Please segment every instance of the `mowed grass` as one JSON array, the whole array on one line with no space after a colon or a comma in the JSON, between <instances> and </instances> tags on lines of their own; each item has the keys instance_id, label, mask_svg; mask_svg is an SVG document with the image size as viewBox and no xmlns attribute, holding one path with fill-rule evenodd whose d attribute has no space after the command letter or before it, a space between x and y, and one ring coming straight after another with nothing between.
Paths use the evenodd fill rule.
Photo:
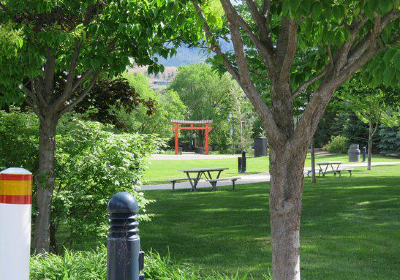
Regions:
<instances>
[{"instance_id":1,"label":"mowed grass","mask_svg":"<svg viewBox=\"0 0 400 280\"><path fill-rule=\"evenodd\" d=\"M363 168L357 168L350 179L347 174L338 179L331 174L324 178L318 178L318 184L311 184L309 178L305 179L303 202L301 237L301 270L303 279L347 279L358 280L375 279L386 280L400 279L400 165L373 167L373 171L367 171ZM146 250L153 249L163 254L170 253L172 258L179 263L189 263L208 271L215 270L226 273L245 272L250 271L254 279L263 279L263 274L268 272L271 262L271 245L268 204L269 183L239 185L235 191L223 187L215 193L206 188L194 193L185 190L175 191L146 191L144 196L157 201L147 207L148 213L155 214L151 222L142 222L140 227L142 247Z\"/></svg>"},{"instance_id":2,"label":"mowed grass","mask_svg":"<svg viewBox=\"0 0 400 280\"><path fill-rule=\"evenodd\" d=\"M221 177L230 177L238 175L238 167L237 158L226 158L222 159L210 159L188 160L151 160L150 163L149 168L145 173L144 180L144 184L148 185L164 183L167 183L166 179L179 178L184 178L186 175L178 170L184 169L197 168L222 167L226 167L230 169L223 172ZM247 160L247 170L250 174L268 172L269 168L269 157L260 157L256 158L250 157ZM348 163L348 155L335 155L333 156L316 156L316 161L341 161L344 163ZM387 162L400 161L400 159L378 156L373 156L373 162ZM309 153L306 159L306 167L311 167L311 158Z\"/></svg>"}]
</instances>

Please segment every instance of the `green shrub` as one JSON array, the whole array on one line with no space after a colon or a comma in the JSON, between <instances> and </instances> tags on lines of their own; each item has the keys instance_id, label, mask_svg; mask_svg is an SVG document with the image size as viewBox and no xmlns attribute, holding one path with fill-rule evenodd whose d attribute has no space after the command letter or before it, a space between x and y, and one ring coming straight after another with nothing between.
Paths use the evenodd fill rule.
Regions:
<instances>
[{"instance_id":1,"label":"green shrub","mask_svg":"<svg viewBox=\"0 0 400 280\"><path fill-rule=\"evenodd\" d=\"M57 251L57 247L67 246L72 247L77 243L81 247L87 247L83 240L88 240L92 243L101 243L107 232L107 217L105 213L108 201L113 194L120 191L129 191L138 199L141 212L140 219L146 219L145 207L148 202L141 193L137 191L148 163L148 156L152 153L157 152L162 145L161 139L152 135L144 135L129 133L121 133L112 127L96 122L84 120L80 115L70 114L63 117L58 123L56 139L56 185L53 198L51 218L51 243L53 251ZM9 113L0 110L0 168L12 167L23 167L31 171L35 175L38 163L38 151L39 125L36 117L33 113L21 112L13 108Z\"/></svg>"},{"instance_id":2,"label":"green shrub","mask_svg":"<svg viewBox=\"0 0 400 280\"><path fill-rule=\"evenodd\" d=\"M38 153L37 153L39 141L39 129L38 131L39 123L37 118L34 114L22 113L15 109L11 109L10 113L0 110L0 168L1 170L7 167L23 167L29 170L36 170L38 162Z\"/></svg>"},{"instance_id":3,"label":"green shrub","mask_svg":"<svg viewBox=\"0 0 400 280\"><path fill-rule=\"evenodd\" d=\"M106 248L103 246L94 251L88 252L72 252L67 250L63 256L55 255L50 255L47 257L36 256L31 258L31 265L30 280L106 280L106 275L107 257ZM238 280L251 280L252 278L246 275L240 276L238 274L230 276L216 272L204 273L199 269L192 266L175 264L171 261L169 256L163 257L157 253L151 252L146 254L145 261L145 269L144 271L146 280Z\"/></svg>"},{"instance_id":4,"label":"green shrub","mask_svg":"<svg viewBox=\"0 0 400 280\"><path fill-rule=\"evenodd\" d=\"M349 142L347 138L343 136L339 135L337 136L332 136L331 139L328 144L322 148L330 153L341 154L346 154L349 146Z\"/></svg>"}]
</instances>

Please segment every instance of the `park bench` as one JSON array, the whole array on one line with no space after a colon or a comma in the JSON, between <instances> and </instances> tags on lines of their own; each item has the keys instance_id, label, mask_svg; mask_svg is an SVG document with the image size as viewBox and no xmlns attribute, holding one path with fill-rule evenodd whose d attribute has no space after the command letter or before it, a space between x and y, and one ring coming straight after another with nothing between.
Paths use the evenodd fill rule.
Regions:
<instances>
[{"instance_id":1,"label":"park bench","mask_svg":"<svg viewBox=\"0 0 400 280\"><path fill-rule=\"evenodd\" d=\"M304 170L307 171L307 177L309 177L312 173L312 169L308 169ZM315 171L316 174L320 174L321 170L320 172L320 169L316 168Z\"/></svg>"},{"instance_id":2,"label":"park bench","mask_svg":"<svg viewBox=\"0 0 400 280\"><path fill-rule=\"evenodd\" d=\"M212 189L213 191L217 190L217 183L220 181L227 181L231 180L232 182L232 190L236 189L235 188L235 184L237 180L242 179L239 177L232 177L234 178L230 178L214 179L205 180L208 182L212 185Z\"/></svg>"},{"instance_id":3,"label":"park bench","mask_svg":"<svg viewBox=\"0 0 400 280\"><path fill-rule=\"evenodd\" d=\"M334 173L335 177L337 172L339 175L340 178L341 176L342 171L348 171L350 175L351 178L352 176L352 174L353 168L340 168L338 169L334 171Z\"/></svg>"},{"instance_id":4,"label":"park bench","mask_svg":"<svg viewBox=\"0 0 400 280\"><path fill-rule=\"evenodd\" d=\"M178 178L176 179L168 179L167 181L172 183L172 189L174 192L175 188L175 184L178 182L190 180L187 178Z\"/></svg>"}]
</instances>

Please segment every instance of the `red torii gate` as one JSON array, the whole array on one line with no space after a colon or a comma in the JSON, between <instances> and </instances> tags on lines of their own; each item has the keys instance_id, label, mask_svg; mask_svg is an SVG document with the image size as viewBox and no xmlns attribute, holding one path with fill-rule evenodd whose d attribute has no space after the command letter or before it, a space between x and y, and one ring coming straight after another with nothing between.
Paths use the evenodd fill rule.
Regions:
<instances>
[{"instance_id":1,"label":"red torii gate","mask_svg":"<svg viewBox=\"0 0 400 280\"><path fill-rule=\"evenodd\" d=\"M205 154L208 155L209 151L209 131L213 130L212 129L210 125L214 122L211 120L203 120L199 121L187 120L171 120L171 123L174 125L173 128L175 131L175 154L178 154L179 152L178 148L179 144L179 130L205 130ZM181 125L191 125L189 126L179 126ZM197 126L200 125L202 126Z\"/></svg>"}]
</instances>

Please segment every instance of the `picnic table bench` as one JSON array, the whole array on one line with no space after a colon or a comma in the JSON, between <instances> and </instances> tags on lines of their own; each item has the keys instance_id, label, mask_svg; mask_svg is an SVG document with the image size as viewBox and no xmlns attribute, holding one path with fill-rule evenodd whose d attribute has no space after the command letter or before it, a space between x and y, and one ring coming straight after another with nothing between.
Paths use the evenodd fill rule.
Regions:
<instances>
[{"instance_id":1,"label":"picnic table bench","mask_svg":"<svg viewBox=\"0 0 400 280\"><path fill-rule=\"evenodd\" d=\"M174 192L175 188L175 185L177 182L186 181L189 179L187 178L178 178L174 179L168 179L167 181L172 183L172 189Z\"/></svg>"},{"instance_id":2,"label":"picnic table bench","mask_svg":"<svg viewBox=\"0 0 400 280\"><path fill-rule=\"evenodd\" d=\"M351 178L352 174L353 168L345 167L341 167L339 166L343 163L339 161L330 161L326 162L321 162L315 163L319 166L315 170L317 174L317 171L320 176L322 174L324 177L327 172L333 172L334 174L335 177L338 172L340 178L343 171L345 171L349 172ZM308 177L312 173L312 169L306 169L307 175ZM329 171L329 167L330 165L331 169ZM333 166L336 165L336 167Z\"/></svg>"},{"instance_id":3,"label":"picnic table bench","mask_svg":"<svg viewBox=\"0 0 400 280\"><path fill-rule=\"evenodd\" d=\"M341 176L342 171L348 171L350 175L351 178L352 176L352 171L355 169L351 168L338 168L340 169L336 169L334 172L335 177L337 172L339 175L340 178Z\"/></svg>"},{"instance_id":4,"label":"picnic table bench","mask_svg":"<svg viewBox=\"0 0 400 280\"><path fill-rule=\"evenodd\" d=\"M214 179L205 180L211 183L210 184L212 185L212 190L215 191L217 190L217 182L222 181L230 181L228 180L232 181L232 190L236 189L235 188L235 182L240 179L242 178L240 177L234 177L230 178Z\"/></svg>"},{"instance_id":5,"label":"picnic table bench","mask_svg":"<svg viewBox=\"0 0 400 280\"><path fill-rule=\"evenodd\" d=\"M212 187L212 191L217 189L217 182L221 181L225 181L229 180L232 181L233 189L235 189L235 184L238 179L240 179L240 177L227 178L221 179L219 178L222 171L230 169L228 168L195 168L193 169L186 169L180 170L178 171L184 172L187 176L187 178L182 178L168 179L167 181L171 182L172 184L172 189L175 190L175 184L178 182L185 181L189 181L192 188L192 191L196 191L196 186L197 188L198 183L203 175L205 176L207 180L206 181L210 183ZM212 177L212 172L217 172L217 174L215 178Z\"/></svg>"},{"instance_id":6,"label":"picnic table bench","mask_svg":"<svg viewBox=\"0 0 400 280\"><path fill-rule=\"evenodd\" d=\"M326 173L332 171L335 175L335 171L339 169L339 168L342 163L341 161L328 161L326 162L319 162L315 163L319 166L319 175L321 175L321 173L324 177ZM331 170L328 170L329 166L331 167ZM336 165L336 168L333 166ZM326 166L325 168L323 167Z\"/></svg>"}]
</instances>

